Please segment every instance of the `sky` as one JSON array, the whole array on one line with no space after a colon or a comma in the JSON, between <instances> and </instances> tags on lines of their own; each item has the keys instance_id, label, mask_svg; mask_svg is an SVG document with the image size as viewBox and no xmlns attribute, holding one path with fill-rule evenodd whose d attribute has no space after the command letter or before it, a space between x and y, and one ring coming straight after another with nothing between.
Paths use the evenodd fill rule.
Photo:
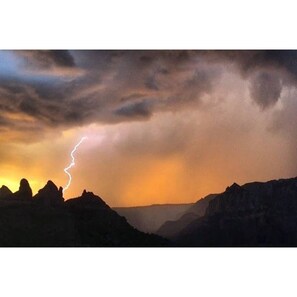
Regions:
<instances>
[{"instance_id":1,"label":"sky","mask_svg":"<svg viewBox=\"0 0 297 297\"><path fill-rule=\"evenodd\" d=\"M72 183L64 194L65 199L79 196L84 189L91 191L103 198L111 206L126 206L193 202L210 193L218 193L234 182L241 184L249 182L292 177L297 175L297 89L297 51L289 51L93 51L89 50L29 51L0 51L0 184L5 184L13 191L17 191L21 177L27 178L35 194L50 179L58 186L65 186L69 180L63 170L71 163L70 152L83 136L88 137L75 153L75 166L71 169Z\"/></svg>"}]
</instances>

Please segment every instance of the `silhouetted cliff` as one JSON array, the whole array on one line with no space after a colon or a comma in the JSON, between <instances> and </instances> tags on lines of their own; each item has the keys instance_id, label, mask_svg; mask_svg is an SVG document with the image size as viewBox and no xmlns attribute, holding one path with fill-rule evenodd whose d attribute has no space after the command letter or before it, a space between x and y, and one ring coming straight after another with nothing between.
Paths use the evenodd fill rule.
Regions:
<instances>
[{"instance_id":1,"label":"silhouetted cliff","mask_svg":"<svg viewBox=\"0 0 297 297\"><path fill-rule=\"evenodd\" d=\"M62 188L58 189L54 183L50 181L33 197L29 182L23 179L17 192L13 193L5 186L0 187L0 246L122 246L126 247L147 246L287 246L297 246L297 178L275 180L264 183L256 182L243 185L234 184L220 194L208 196L193 205L178 220L164 223L162 235L171 238L172 242L159 236L141 232L130 225L125 218L121 216L107 205L103 199L91 192L83 191L82 195L64 202Z\"/></svg>"},{"instance_id":2,"label":"silhouetted cliff","mask_svg":"<svg viewBox=\"0 0 297 297\"><path fill-rule=\"evenodd\" d=\"M34 197L35 202L42 204L46 206L54 206L61 205L64 201L63 194L62 190L63 192L62 186L58 189L56 185L51 181L48 181L44 188L40 189L36 195Z\"/></svg>"},{"instance_id":3,"label":"silhouetted cliff","mask_svg":"<svg viewBox=\"0 0 297 297\"><path fill-rule=\"evenodd\" d=\"M86 246L95 247L106 246L113 247L122 246L122 247L145 246L167 246L170 242L156 235L149 235L139 231L128 224L125 218L120 216L114 211L99 197L90 192L84 191L81 196L64 202L62 192L62 188L58 189L52 181L48 181L46 185L33 198L31 189L28 182L23 179L20 184L20 189L15 193L11 193L7 187L2 187L0 191L0 246L21 247L63 246L76 247Z\"/></svg>"},{"instance_id":4,"label":"silhouetted cliff","mask_svg":"<svg viewBox=\"0 0 297 297\"><path fill-rule=\"evenodd\" d=\"M4 185L0 188L0 198L6 198L12 194L12 193L10 189Z\"/></svg>"},{"instance_id":5,"label":"silhouetted cliff","mask_svg":"<svg viewBox=\"0 0 297 297\"><path fill-rule=\"evenodd\" d=\"M297 178L285 179L275 180L264 183L257 182L246 184L242 186L235 184L227 188L225 192L216 196L209 204L205 216L194 221L181 231L176 237L176 243L183 246L297 246Z\"/></svg>"},{"instance_id":6,"label":"silhouetted cliff","mask_svg":"<svg viewBox=\"0 0 297 297\"><path fill-rule=\"evenodd\" d=\"M11 198L19 200L23 200L28 201L32 199L32 190L30 186L28 181L25 179L21 179L19 189L18 191L12 194Z\"/></svg>"}]
</instances>

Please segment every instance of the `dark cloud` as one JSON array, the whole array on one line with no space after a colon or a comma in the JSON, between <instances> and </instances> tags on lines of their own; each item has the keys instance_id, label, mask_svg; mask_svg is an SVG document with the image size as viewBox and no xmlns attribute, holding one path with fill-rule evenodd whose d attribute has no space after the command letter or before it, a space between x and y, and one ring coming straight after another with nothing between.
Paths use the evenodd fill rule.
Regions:
<instances>
[{"instance_id":1,"label":"dark cloud","mask_svg":"<svg viewBox=\"0 0 297 297\"><path fill-rule=\"evenodd\" d=\"M24 59L26 63L26 66L31 66L39 68L50 68L55 66L62 67L73 67L75 66L75 62L73 57L72 56L69 51L65 50L39 50L37 51L18 51L17 54L23 56Z\"/></svg>"},{"instance_id":2,"label":"dark cloud","mask_svg":"<svg viewBox=\"0 0 297 297\"><path fill-rule=\"evenodd\" d=\"M210 91L210 82L213 78L206 72L210 71L204 66L197 70L197 65L191 63L186 53L161 51L118 51L102 52L98 51L78 52L66 52L31 51L27 52L17 52L21 57L26 56L29 64L32 63L37 67L43 68L45 65L74 66L73 59L77 60L78 67L91 67L85 69L86 75L70 81L66 81L59 79L29 80L24 73L24 78L17 78L14 82L14 88L18 87L23 90L15 111L19 108L19 112L34 116L46 125L66 126L94 122L101 122L112 123L129 120L136 120L149 117L155 112L173 110L177 108L187 108L190 102L199 100L201 94ZM10 87L11 97L16 93ZM92 68L93 63L99 67Z\"/></svg>"},{"instance_id":3,"label":"dark cloud","mask_svg":"<svg viewBox=\"0 0 297 297\"><path fill-rule=\"evenodd\" d=\"M151 106L152 106L151 102L146 100L146 101L137 102L126 105L120 108L115 111L115 114L126 117L148 118L151 116L152 112Z\"/></svg>"},{"instance_id":4,"label":"dark cloud","mask_svg":"<svg viewBox=\"0 0 297 297\"><path fill-rule=\"evenodd\" d=\"M153 75L149 77L145 80L145 85L148 89L155 90L159 90L159 89L156 79L154 75Z\"/></svg>"},{"instance_id":5,"label":"dark cloud","mask_svg":"<svg viewBox=\"0 0 297 297\"><path fill-rule=\"evenodd\" d=\"M286 71L289 74L297 78L297 64L296 60L297 56L297 51L293 50L231 50L227 51L223 50L221 51L198 51L197 54L205 59L209 62L220 62L224 61L226 62L235 64L240 70L243 75L249 75L249 74L264 68L277 69Z\"/></svg>"},{"instance_id":6,"label":"dark cloud","mask_svg":"<svg viewBox=\"0 0 297 297\"><path fill-rule=\"evenodd\" d=\"M245 80L249 81L251 98L263 109L271 107L279 100L284 86L295 86L297 75L297 53L293 51L14 51L15 60L21 62L16 64L15 75L5 76L2 71L0 83L0 113L5 122L9 122L8 112L32 117L45 132L48 128L62 127L66 128L95 122L104 123L117 123L123 121L134 121L148 119L155 113L177 111L194 108L200 108L203 97L214 92L222 74L226 71L226 66L231 65L231 71L236 71Z\"/></svg>"},{"instance_id":7,"label":"dark cloud","mask_svg":"<svg viewBox=\"0 0 297 297\"><path fill-rule=\"evenodd\" d=\"M211 62L221 62L233 64L237 68L239 69L241 76L251 82L250 94L257 104L263 109L273 106L276 103L280 96L283 86L295 86L297 82L297 51L293 50L272 50L248 51L245 50L241 51L205 51L200 54L208 61Z\"/></svg>"},{"instance_id":8,"label":"dark cloud","mask_svg":"<svg viewBox=\"0 0 297 297\"><path fill-rule=\"evenodd\" d=\"M282 89L282 85L280 80L278 76L276 75L265 72L261 72L256 75L251 81L250 88L250 93L252 97L258 105L264 109L269 107L275 104L280 97Z\"/></svg>"}]
</instances>

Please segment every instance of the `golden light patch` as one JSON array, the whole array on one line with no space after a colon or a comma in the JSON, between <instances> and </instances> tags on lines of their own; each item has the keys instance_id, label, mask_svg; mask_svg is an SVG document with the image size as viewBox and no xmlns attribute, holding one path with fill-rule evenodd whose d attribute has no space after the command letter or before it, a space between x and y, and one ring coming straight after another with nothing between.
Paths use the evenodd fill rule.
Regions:
<instances>
[{"instance_id":1,"label":"golden light patch","mask_svg":"<svg viewBox=\"0 0 297 297\"><path fill-rule=\"evenodd\" d=\"M121 200L123 205L146 205L154 203L168 203L168 201L172 201L176 196L175 190L181 173L183 169L183 165L180 159L176 158L167 158L169 159L157 160L144 164L143 172L140 172L136 175L130 177L128 183L123 187Z\"/></svg>"}]
</instances>

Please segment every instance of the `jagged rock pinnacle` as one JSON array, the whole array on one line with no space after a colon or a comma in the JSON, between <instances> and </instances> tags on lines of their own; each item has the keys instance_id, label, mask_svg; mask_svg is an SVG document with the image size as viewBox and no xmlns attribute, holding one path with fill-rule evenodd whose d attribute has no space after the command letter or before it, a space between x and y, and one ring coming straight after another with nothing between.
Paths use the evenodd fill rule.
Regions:
<instances>
[{"instance_id":1,"label":"jagged rock pinnacle","mask_svg":"<svg viewBox=\"0 0 297 297\"><path fill-rule=\"evenodd\" d=\"M0 198L5 198L11 195L12 195L12 194L11 190L6 186L4 184L0 189Z\"/></svg>"},{"instance_id":2,"label":"jagged rock pinnacle","mask_svg":"<svg viewBox=\"0 0 297 297\"><path fill-rule=\"evenodd\" d=\"M36 198L36 201L41 203L45 205L56 205L60 204L64 202L62 188L61 186L58 190L58 188L50 179L45 186L41 189L38 192L34 197L35 200Z\"/></svg>"},{"instance_id":3,"label":"jagged rock pinnacle","mask_svg":"<svg viewBox=\"0 0 297 297\"><path fill-rule=\"evenodd\" d=\"M19 190L13 194L13 198L23 200L30 200L32 197L32 190L27 179L23 178L20 182Z\"/></svg>"}]
</instances>

